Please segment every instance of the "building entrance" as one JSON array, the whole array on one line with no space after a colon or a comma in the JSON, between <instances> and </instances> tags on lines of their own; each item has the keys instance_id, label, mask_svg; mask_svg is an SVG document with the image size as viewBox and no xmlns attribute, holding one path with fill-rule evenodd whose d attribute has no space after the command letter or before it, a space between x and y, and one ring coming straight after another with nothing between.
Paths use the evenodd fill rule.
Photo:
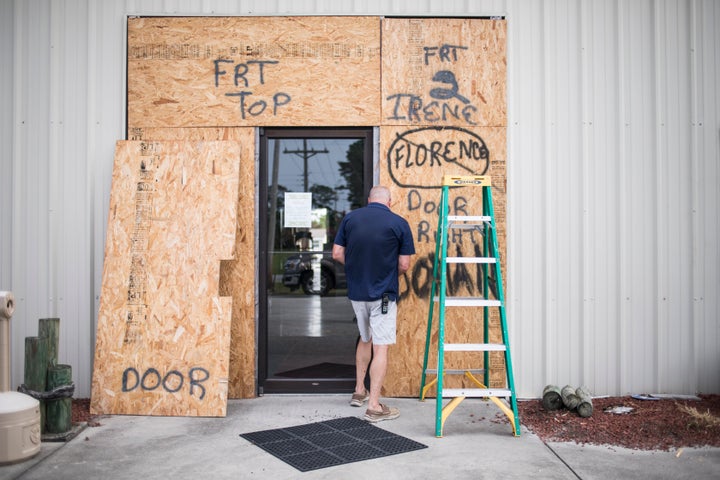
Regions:
<instances>
[{"instance_id":1,"label":"building entrance","mask_svg":"<svg viewBox=\"0 0 720 480\"><path fill-rule=\"evenodd\" d=\"M358 333L351 305L348 299L344 267L332 259L331 251L335 234L344 214L365 204L371 183L372 165L372 129L265 129L261 137L260 159L261 181L261 249L259 352L259 393L331 393L352 392L355 380L354 354Z\"/></svg>"}]
</instances>

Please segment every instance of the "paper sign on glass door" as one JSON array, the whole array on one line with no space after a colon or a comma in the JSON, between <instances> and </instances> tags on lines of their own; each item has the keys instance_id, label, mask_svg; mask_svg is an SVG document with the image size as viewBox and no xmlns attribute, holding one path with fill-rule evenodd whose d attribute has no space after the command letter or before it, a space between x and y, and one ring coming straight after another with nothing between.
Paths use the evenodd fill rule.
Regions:
<instances>
[{"instance_id":1,"label":"paper sign on glass door","mask_svg":"<svg viewBox=\"0 0 720 480\"><path fill-rule=\"evenodd\" d=\"M284 228L311 228L312 195L310 192L285 192L285 205Z\"/></svg>"}]
</instances>

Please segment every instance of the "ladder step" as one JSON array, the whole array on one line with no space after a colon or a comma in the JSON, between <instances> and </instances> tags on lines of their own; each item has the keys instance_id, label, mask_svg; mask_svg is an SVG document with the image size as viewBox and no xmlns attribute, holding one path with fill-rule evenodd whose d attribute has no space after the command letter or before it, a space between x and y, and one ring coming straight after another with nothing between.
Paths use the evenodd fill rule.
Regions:
<instances>
[{"instance_id":1,"label":"ladder step","mask_svg":"<svg viewBox=\"0 0 720 480\"><path fill-rule=\"evenodd\" d=\"M464 263L483 264L481 263L489 264L496 263L496 257L446 257L446 263Z\"/></svg>"},{"instance_id":2,"label":"ladder step","mask_svg":"<svg viewBox=\"0 0 720 480\"><path fill-rule=\"evenodd\" d=\"M447 351L474 352L473 351L506 351L506 345L502 344L444 344L444 349L447 353Z\"/></svg>"},{"instance_id":3,"label":"ladder step","mask_svg":"<svg viewBox=\"0 0 720 480\"><path fill-rule=\"evenodd\" d=\"M449 215L447 218L449 222L455 222L459 221L464 222L491 222L491 216L461 216Z\"/></svg>"},{"instance_id":4,"label":"ladder step","mask_svg":"<svg viewBox=\"0 0 720 480\"><path fill-rule=\"evenodd\" d=\"M497 300L490 300L480 297L445 297L445 306L467 306L490 307L498 307L503 306L501 302ZM434 299L435 303L439 301L439 298L437 295Z\"/></svg>"},{"instance_id":5,"label":"ladder step","mask_svg":"<svg viewBox=\"0 0 720 480\"><path fill-rule=\"evenodd\" d=\"M443 389L442 396L444 397L470 397L474 398L483 397L511 397L513 393L508 389L496 389L458 388L456 389Z\"/></svg>"},{"instance_id":6,"label":"ladder step","mask_svg":"<svg viewBox=\"0 0 720 480\"><path fill-rule=\"evenodd\" d=\"M444 374L461 375L466 373L477 374L483 374L485 371L485 369L443 369ZM426 369L424 373L429 374L437 375L437 369Z\"/></svg>"},{"instance_id":7,"label":"ladder step","mask_svg":"<svg viewBox=\"0 0 720 480\"><path fill-rule=\"evenodd\" d=\"M455 230L473 230L478 231L480 235L484 235L484 228L482 228L484 224L479 223L463 224L454 223L450 222L452 223L448 223L448 228Z\"/></svg>"}]
</instances>

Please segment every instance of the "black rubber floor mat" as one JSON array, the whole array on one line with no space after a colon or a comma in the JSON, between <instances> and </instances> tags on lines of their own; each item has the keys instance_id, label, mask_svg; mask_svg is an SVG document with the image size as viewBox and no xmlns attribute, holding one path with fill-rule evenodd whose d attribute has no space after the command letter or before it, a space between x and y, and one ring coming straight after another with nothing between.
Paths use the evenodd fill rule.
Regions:
<instances>
[{"instance_id":1,"label":"black rubber floor mat","mask_svg":"<svg viewBox=\"0 0 720 480\"><path fill-rule=\"evenodd\" d=\"M290 427L241 434L242 437L283 461L301 471L309 471L354 462L403 453L426 448L427 446L396 434L384 430L356 417L346 417L327 421Z\"/></svg>"}]
</instances>

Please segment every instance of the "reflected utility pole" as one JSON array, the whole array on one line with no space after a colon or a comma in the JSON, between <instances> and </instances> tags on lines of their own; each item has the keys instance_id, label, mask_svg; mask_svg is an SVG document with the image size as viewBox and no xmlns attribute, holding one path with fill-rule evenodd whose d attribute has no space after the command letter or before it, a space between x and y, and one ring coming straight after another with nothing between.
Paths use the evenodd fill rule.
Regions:
<instances>
[{"instance_id":1,"label":"reflected utility pole","mask_svg":"<svg viewBox=\"0 0 720 480\"><path fill-rule=\"evenodd\" d=\"M304 192L308 192L308 159L320 153L329 153L327 149L320 150L310 149L310 151L307 147L307 139L303 139L303 150L292 150L284 149L283 153L288 154L295 154L303 158L303 180Z\"/></svg>"}]
</instances>

